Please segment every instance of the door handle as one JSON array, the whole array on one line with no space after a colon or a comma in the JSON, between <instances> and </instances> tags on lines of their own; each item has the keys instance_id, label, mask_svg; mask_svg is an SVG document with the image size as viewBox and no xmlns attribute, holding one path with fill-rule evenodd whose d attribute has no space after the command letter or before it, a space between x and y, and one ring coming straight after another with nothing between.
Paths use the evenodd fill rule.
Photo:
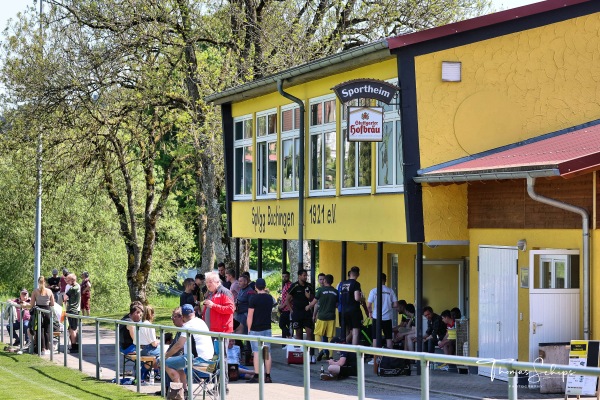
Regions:
<instances>
[{"instance_id":1,"label":"door handle","mask_svg":"<svg viewBox=\"0 0 600 400\"><path fill-rule=\"evenodd\" d=\"M497 323L498 327L498 331L501 331L501 321L498 321Z\"/></svg>"},{"instance_id":2,"label":"door handle","mask_svg":"<svg viewBox=\"0 0 600 400\"><path fill-rule=\"evenodd\" d=\"M532 327L533 334L536 334L537 327L543 326L543 324L539 323L533 322Z\"/></svg>"}]
</instances>

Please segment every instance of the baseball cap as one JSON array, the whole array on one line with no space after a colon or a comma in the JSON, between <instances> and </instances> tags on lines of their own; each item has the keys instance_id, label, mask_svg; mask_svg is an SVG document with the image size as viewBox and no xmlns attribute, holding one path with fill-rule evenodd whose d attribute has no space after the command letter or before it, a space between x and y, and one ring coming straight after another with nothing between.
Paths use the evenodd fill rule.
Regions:
<instances>
[{"instance_id":1,"label":"baseball cap","mask_svg":"<svg viewBox=\"0 0 600 400\"><path fill-rule=\"evenodd\" d=\"M27 289L23 288L20 293L23 293L28 294L28 293Z\"/></svg>"},{"instance_id":2,"label":"baseball cap","mask_svg":"<svg viewBox=\"0 0 600 400\"><path fill-rule=\"evenodd\" d=\"M52 272L53 276L54 275L58 274L58 270L57 269L53 269Z\"/></svg>"},{"instance_id":3,"label":"baseball cap","mask_svg":"<svg viewBox=\"0 0 600 400\"><path fill-rule=\"evenodd\" d=\"M256 288L262 290L266 288L266 281L262 278L258 278L255 282L255 284Z\"/></svg>"},{"instance_id":4,"label":"baseball cap","mask_svg":"<svg viewBox=\"0 0 600 400\"><path fill-rule=\"evenodd\" d=\"M63 274L68 274L68 272L69 272L67 268L63 268L62 270Z\"/></svg>"},{"instance_id":5,"label":"baseball cap","mask_svg":"<svg viewBox=\"0 0 600 400\"><path fill-rule=\"evenodd\" d=\"M185 315L189 315L194 313L194 309L192 305L188 304L184 304L182 307L182 314Z\"/></svg>"}]
</instances>

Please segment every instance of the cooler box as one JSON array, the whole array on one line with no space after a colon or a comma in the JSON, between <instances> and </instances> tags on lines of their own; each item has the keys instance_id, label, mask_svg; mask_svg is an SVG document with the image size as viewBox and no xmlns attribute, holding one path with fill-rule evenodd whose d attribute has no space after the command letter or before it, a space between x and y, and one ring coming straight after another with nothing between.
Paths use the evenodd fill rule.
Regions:
<instances>
[{"instance_id":1,"label":"cooler box","mask_svg":"<svg viewBox=\"0 0 600 400\"><path fill-rule=\"evenodd\" d=\"M287 364L303 364L303 357L302 346L287 345L286 348L286 356Z\"/></svg>"}]
</instances>

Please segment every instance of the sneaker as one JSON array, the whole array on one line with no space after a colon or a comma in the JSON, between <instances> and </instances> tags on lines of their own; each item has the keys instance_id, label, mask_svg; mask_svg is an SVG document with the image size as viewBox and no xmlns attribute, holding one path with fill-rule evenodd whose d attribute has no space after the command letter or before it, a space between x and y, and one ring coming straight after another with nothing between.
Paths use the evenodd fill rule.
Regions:
<instances>
[{"instance_id":1,"label":"sneaker","mask_svg":"<svg viewBox=\"0 0 600 400\"><path fill-rule=\"evenodd\" d=\"M324 351L322 350L321 350L318 355L316 359L317 362L320 362L322 359L324 355Z\"/></svg>"},{"instance_id":2,"label":"sneaker","mask_svg":"<svg viewBox=\"0 0 600 400\"><path fill-rule=\"evenodd\" d=\"M312 354L310 363L312 364L316 364L317 361L315 356L313 355Z\"/></svg>"},{"instance_id":3,"label":"sneaker","mask_svg":"<svg viewBox=\"0 0 600 400\"><path fill-rule=\"evenodd\" d=\"M374 365L374 359L372 359L366 364L370 365Z\"/></svg>"},{"instance_id":4,"label":"sneaker","mask_svg":"<svg viewBox=\"0 0 600 400\"><path fill-rule=\"evenodd\" d=\"M257 376L255 375L254 377L247 381L247 383L257 383L259 382Z\"/></svg>"},{"instance_id":5,"label":"sneaker","mask_svg":"<svg viewBox=\"0 0 600 400\"><path fill-rule=\"evenodd\" d=\"M273 383L271 377L269 376L265 376L264 381L266 383Z\"/></svg>"},{"instance_id":6,"label":"sneaker","mask_svg":"<svg viewBox=\"0 0 600 400\"><path fill-rule=\"evenodd\" d=\"M328 373L324 373L320 375L320 379L324 381L328 381L335 380L335 377L332 375Z\"/></svg>"}]
</instances>

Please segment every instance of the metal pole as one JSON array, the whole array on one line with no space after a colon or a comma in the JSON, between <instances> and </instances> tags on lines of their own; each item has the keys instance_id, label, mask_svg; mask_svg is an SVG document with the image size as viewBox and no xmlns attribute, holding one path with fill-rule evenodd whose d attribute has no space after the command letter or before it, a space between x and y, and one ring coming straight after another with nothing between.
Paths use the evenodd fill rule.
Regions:
<instances>
[{"instance_id":1,"label":"metal pole","mask_svg":"<svg viewBox=\"0 0 600 400\"><path fill-rule=\"evenodd\" d=\"M262 340L258 340L258 348L259 350L257 355L258 359L258 365L259 387L259 399L264 399L264 392L265 376L264 359L264 355L262 350L263 344Z\"/></svg>"},{"instance_id":2,"label":"metal pole","mask_svg":"<svg viewBox=\"0 0 600 400\"><path fill-rule=\"evenodd\" d=\"M50 307L50 331L49 335L50 339L50 360L53 361L54 347L53 343L54 339L54 330L53 326L54 320L54 311L52 307Z\"/></svg>"},{"instance_id":3,"label":"metal pole","mask_svg":"<svg viewBox=\"0 0 600 400\"><path fill-rule=\"evenodd\" d=\"M517 391L518 387L518 375L517 371L516 371L511 368L507 368L508 376L508 396L509 400L514 400L518 399Z\"/></svg>"},{"instance_id":4,"label":"metal pole","mask_svg":"<svg viewBox=\"0 0 600 400\"><path fill-rule=\"evenodd\" d=\"M187 364L187 371L188 393L188 400L193 400L193 359L192 342L191 338L193 333L189 332L186 332L187 338L186 342ZM135 342L138 343L140 342ZM138 347L140 346L135 346Z\"/></svg>"},{"instance_id":5,"label":"metal pole","mask_svg":"<svg viewBox=\"0 0 600 400\"><path fill-rule=\"evenodd\" d=\"M219 344L218 346L219 356L218 360L219 364L219 380L220 384L219 385L220 395L222 399L226 399L227 383L227 374L226 351L227 347L225 344L227 339L219 336L218 340ZM233 340L232 338L228 340Z\"/></svg>"},{"instance_id":6,"label":"metal pole","mask_svg":"<svg viewBox=\"0 0 600 400\"><path fill-rule=\"evenodd\" d=\"M304 344L303 346L303 366L304 400L310 400L310 357L309 350L308 346Z\"/></svg>"},{"instance_id":7,"label":"metal pole","mask_svg":"<svg viewBox=\"0 0 600 400\"><path fill-rule=\"evenodd\" d=\"M258 278L262 278L263 270L263 243L261 238L257 239L257 274Z\"/></svg>"},{"instance_id":8,"label":"metal pole","mask_svg":"<svg viewBox=\"0 0 600 400\"><path fill-rule=\"evenodd\" d=\"M357 359L357 381L358 395L358 399L361 400L365 398L365 387L364 382L365 378L364 361L364 354L362 351L358 350L356 355Z\"/></svg>"},{"instance_id":9,"label":"metal pole","mask_svg":"<svg viewBox=\"0 0 600 400\"><path fill-rule=\"evenodd\" d=\"M429 366L429 362L423 359L417 364L421 371L421 400L429 400Z\"/></svg>"},{"instance_id":10,"label":"metal pole","mask_svg":"<svg viewBox=\"0 0 600 400\"><path fill-rule=\"evenodd\" d=\"M77 322L77 327L76 340L77 351L79 363L79 371L82 371L83 367L83 355L81 339L82 339L82 320L81 320L78 315Z\"/></svg>"},{"instance_id":11,"label":"metal pole","mask_svg":"<svg viewBox=\"0 0 600 400\"><path fill-rule=\"evenodd\" d=\"M33 286L36 290L38 287L38 279L40 275L41 267L41 235L42 213L42 153L43 149L42 136L42 130L39 126L37 153L37 186L36 209L35 232L34 268L34 282ZM40 16L39 23L41 52L43 56L43 0L40 0Z\"/></svg>"},{"instance_id":12,"label":"metal pole","mask_svg":"<svg viewBox=\"0 0 600 400\"><path fill-rule=\"evenodd\" d=\"M100 332L99 321L95 319L95 336L96 342L95 340L96 346L96 379L102 379L101 369L100 350ZM82 349L81 338L79 342L80 349L80 353ZM116 360L118 363L118 358Z\"/></svg>"},{"instance_id":13,"label":"metal pole","mask_svg":"<svg viewBox=\"0 0 600 400\"><path fill-rule=\"evenodd\" d=\"M423 352L423 317L422 319L423 309L423 243L417 243L416 254L416 303L417 301L416 310L416 323L417 337L416 346L417 352ZM422 374L420 362L417 366L417 375Z\"/></svg>"},{"instance_id":14,"label":"metal pole","mask_svg":"<svg viewBox=\"0 0 600 400\"><path fill-rule=\"evenodd\" d=\"M115 366L116 364L115 372L116 376L115 381L118 386L120 383L120 345L119 330L119 326L118 322L115 322L115 359L116 361ZM123 365L123 368L125 368L125 365ZM165 357L160 357L163 358Z\"/></svg>"},{"instance_id":15,"label":"metal pole","mask_svg":"<svg viewBox=\"0 0 600 400\"><path fill-rule=\"evenodd\" d=\"M347 242L342 240L341 247L341 273L340 282L346 281L347 277ZM347 337L344 318L344 305L340 302L341 306L340 311L341 309L340 321L341 337L344 342L346 341L346 335Z\"/></svg>"},{"instance_id":16,"label":"metal pole","mask_svg":"<svg viewBox=\"0 0 600 400\"><path fill-rule=\"evenodd\" d=\"M304 125L305 113L305 109L304 102L300 99L288 93L283 90L283 81L278 78L277 86L279 93L284 97L298 104L300 113L299 134L300 149L299 150L299 158L298 175L299 179L298 198L298 218L299 222L298 227L298 239L299 243L298 262L298 269L303 269L304 264L303 257L304 235L304 203L305 181L305 129Z\"/></svg>"},{"instance_id":17,"label":"metal pole","mask_svg":"<svg viewBox=\"0 0 600 400\"><path fill-rule=\"evenodd\" d=\"M136 369L133 375L136 379L137 392L139 393L141 389L141 360L140 349L139 342L140 344L139 335L139 330L137 324L135 327L135 340L136 360L135 367ZM191 361L188 356L188 367L190 368L188 371L188 377L191 373ZM192 354L189 351L188 354ZM192 341L187 341L190 343Z\"/></svg>"},{"instance_id":18,"label":"metal pole","mask_svg":"<svg viewBox=\"0 0 600 400\"><path fill-rule=\"evenodd\" d=\"M42 356L42 324L41 317L42 319L42 314L39 309L36 308L35 311L34 311L37 323L37 338L36 343L37 341L37 347L38 351L37 352L38 356ZM23 335L23 331L21 331L22 336Z\"/></svg>"},{"instance_id":19,"label":"metal pole","mask_svg":"<svg viewBox=\"0 0 600 400\"><path fill-rule=\"evenodd\" d=\"M311 258L310 260L311 270L310 274L311 278L311 282L315 287L315 291L317 286L316 277L316 241L311 239L310 244L310 250Z\"/></svg>"},{"instance_id":20,"label":"metal pole","mask_svg":"<svg viewBox=\"0 0 600 400\"><path fill-rule=\"evenodd\" d=\"M377 245L377 302L376 313L377 317L375 326L376 330L376 334L375 338L377 343L377 347L382 347L381 323L382 321L382 284L383 286L382 277L383 251L383 242L378 242Z\"/></svg>"},{"instance_id":21,"label":"metal pole","mask_svg":"<svg viewBox=\"0 0 600 400\"><path fill-rule=\"evenodd\" d=\"M68 336L67 321L67 317L65 314L65 319L63 323L63 349L64 365L66 368L68 364L67 357L68 349L67 351L68 344L67 340Z\"/></svg>"},{"instance_id":22,"label":"metal pole","mask_svg":"<svg viewBox=\"0 0 600 400\"><path fill-rule=\"evenodd\" d=\"M287 241L288 240L284 239L282 241L282 272L285 271L287 271Z\"/></svg>"}]
</instances>

